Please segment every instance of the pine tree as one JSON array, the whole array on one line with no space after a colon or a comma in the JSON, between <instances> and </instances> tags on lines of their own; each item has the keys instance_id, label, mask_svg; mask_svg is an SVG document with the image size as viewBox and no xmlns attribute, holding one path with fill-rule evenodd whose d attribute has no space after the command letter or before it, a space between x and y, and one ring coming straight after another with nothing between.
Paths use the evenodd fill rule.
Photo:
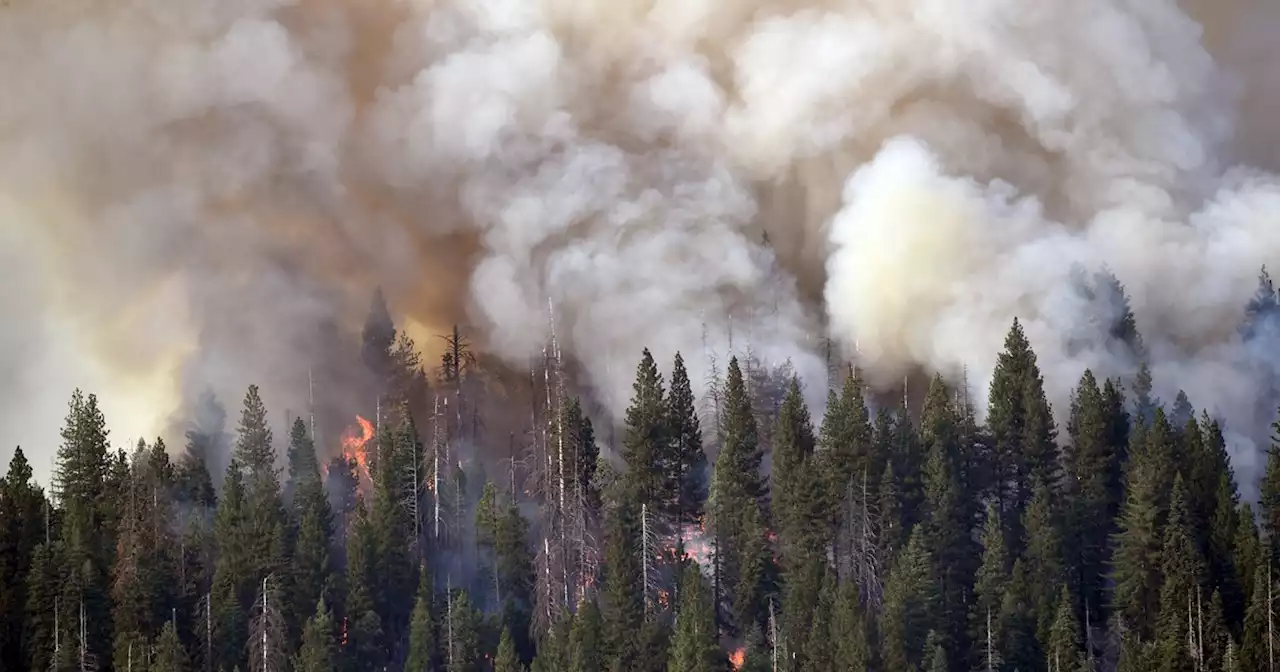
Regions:
<instances>
[{"instance_id":1,"label":"pine tree","mask_svg":"<svg viewBox=\"0 0 1280 672\"><path fill-rule=\"evenodd\" d=\"M936 631L930 631L926 639L925 652L927 657L924 669L930 672L948 672L949 668L948 661L948 656L942 641L942 636Z\"/></svg>"},{"instance_id":2,"label":"pine tree","mask_svg":"<svg viewBox=\"0 0 1280 672\"><path fill-rule=\"evenodd\" d=\"M1240 620L1233 622L1242 624L1245 612L1253 599L1253 590L1258 569L1266 566L1258 530L1252 507L1244 502L1236 512L1237 517L1236 532L1232 548L1232 554L1240 581L1242 605L1240 612Z\"/></svg>"},{"instance_id":3,"label":"pine tree","mask_svg":"<svg viewBox=\"0 0 1280 672\"><path fill-rule=\"evenodd\" d=\"M361 502L357 507L347 539L347 556L345 617L348 622L348 637L344 649L345 667L353 672L378 664L385 649L382 645L383 631L382 621L377 612L372 588L375 584L376 541L373 527L369 521L369 516Z\"/></svg>"},{"instance_id":4,"label":"pine tree","mask_svg":"<svg viewBox=\"0 0 1280 672\"><path fill-rule=\"evenodd\" d=\"M251 478L269 473L274 477L275 469L275 456L272 433L267 420L267 412L256 385L250 385L246 394L240 420L234 456Z\"/></svg>"},{"instance_id":5,"label":"pine tree","mask_svg":"<svg viewBox=\"0 0 1280 672\"><path fill-rule=\"evenodd\" d=\"M835 668L835 654L834 637L838 635L833 630L833 620L837 598L840 588L836 580L836 573L830 568L824 567L821 587L818 594L818 598L806 638L799 648L803 653L809 669L816 670L831 670Z\"/></svg>"},{"instance_id":6,"label":"pine tree","mask_svg":"<svg viewBox=\"0 0 1280 672\"><path fill-rule=\"evenodd\" d=\"M369 517L373 545L372 555L377 568L369 584L375 609L382 621L381 625L386 637L386 647L401 639L407 627L412 605L415 576L413 558L410 549L415 539L413 524L405 505L405 492L417 495L406 475L418 452L419 441L412 415L402 411L398 426L393 430L386 427L380 428L378 464L370 470L373 483L373 500Z\"/></svg>"},{"instance_id":7,"label":"pine tree","mask_svg":"<svg viewBox=\"0 0 1280 672\"><path fill-rule=\"evenodd\" d=\"M642 634L645 618L644 578L642 574L640 543L641 527L639 518L640 506L632 497L624 497L608 521L604 566L605 598L602 633L608 638L608 650L614 666L621 665L622 669L640 659L643 648Z\"/></svg>"},{"instance_id":8,"label":"pine tree","mask_svg":"<svg viewBox=\"0 0 1280 672\"><path fill-rule=\"evenodd\" d=\"M581 606L577 615L573 621L569 637L570 664L569 672L602 672L606 670L605 639L607 635L603 630L604 626L599 608L594 600L589 600Z\"/></svg>"},{"instance_id":9,"label":"pine tree","mask_svg":"<svg viewBox=\"0 0 1280 672\"><path fill-rule=\"evenodd\" d=\"M1196 542L1186 487L1180 475L1174 483L1168 520L1165 527L1161 558L1163 579L1160 590L1160 609L1157 623L1156 644L1162 670L1173 672L1192 669L1192 659L1187 650L1187 629L1194 616L1190 607L1194 599L1199 596L1206 568L1200 549Z\"/></svg>"},{"instance_id":10,"label":"pine tree","mask_svg":"<svg viewBox=\"0 0 1280 672\"><path fill-rule=\"evenodd\" d=\"M524 669L516 653L515 645L509 631L505 628L502 630L500 642L494 664L494 672L520 672Z\"/></svg>"},{"instance_id":11,"label":"pine tree","mask_svg":"<svg viewBox=\"0 0 1280 672\"><path fill-rule=\"evenodd\" d=\"M679 604L676 614L675 630L670 657L667 668L669 672L717 672L722 665L725 653L719 648L709 586L696 564L686 564L681 576Z\"/></svg>"},{"instance_id":12,"label":"pine tree","mask_svg":"<svg viewBox=\"0 0 1280 672\"><path fill-rule=\"evenodd\" d=\"M938 610L940 619L935 625L938 644L944 648L957 666L961 664L963 654L968 648L968 605L972 602L971 589L978 554L972 543L971 524L973 517L959 477L959 466L961 454L961 420L941 378L935 376L925 401L921 421L920 435L928 456L925 467L925 541L935 565L934 572L939 581Z\"/></svg>"},{"instance_id":13,"label":"pine tree","mask_svg":"<svg viewBox=\"0 0 1280 672\"><path fill-rule=\"evenodd\" d=\"M1063 553L1059 517L1053 506L1053 494L1046 483L1042 482L1033 488L1033 497L1024 515L1023 528L1028 536L1024 554L1028 576L1028 588L1038 636L1041 642L1048 641L1049 632L1055 618L1057 589L1066 583L1067 575L1062 561Z\"/></svg>"},{"instance_id":14,"label":"pine tree","mask_svg":"<svg viewBox=\"0 0 1280 672\"><path fill-rule=\"evenodd\" d=\"M310 609L304 605L313 605L322 600L331 600L334 596L334 578L331 574L330 550L333 539L333 517L328 500L321 485L315 465L314 448L305 433L305 429L300 420L294 423L291 453L299 455L299 462L302 466L294 477L296 485L294 489L294 517L297 529L291 565L291 610L293 614L304 614Z\"/></svg>"},{"instance_id":15,"label":"pine tree","mask_svg":"<svg viewBox=\"0 0 1280 672\"><path fill-rule=\"evenodd\" d=\"M971 641L975 642L974 661L978 669L990 672L998 658L1003 639L1003 631L998 617L1002 608L1004 592L1008 582L1010 566L999 513L995 503L987 504L987 516L981 533L982 561L975 577L973 609L970 614L970 629Z\"/></svg>"},{"instance_id":16,"label":"pine tree","mask_svg":"<svg viewBox=\"0 0 1280 672\"><path fill-rule=\"evenodd\" d=\"M393 361L392 352L396 338L396 330L388 309L382 290L378 287L373 295L362 333L361 359L374 384L375 395L381 396L388 392L393 375Z\"/></svg>"},{"instance_id":17,"label":"pine tree","mask_svg":"<svg viewBox=\"0 0 1280 672\"><path fill-rule=\"evenodd\" d=\"M1272 563L1280 562L1280 418L1272 424L1272 439L1267 451L1266 467L1260 484L1259 511L1268 542L1268 557Z\"/></svg>"},{"instance_id":18,"label":"pine tree","mask_svg":"<svg viewBox=\"0 0 1280 672\"><path fill-rule=\"evenodd\" d=\"M1020 323L1015 319L1005 341L1005 349L998 357L989 392L988 427L994 442L995 458L994 471L995 495L1001 503L1001 509L1006 522L1006 540L1019 549L1023 537L1017 513L1024 509L1032 494L1028 485L1038 482L1056 483L1058 465L1054 426L1036 359Z\"/></svg>"},{"instance_id":19,"label":"pine tree","mask_svg":"<svg viewBox=\"0 0 1280 672\"><path fill-rule=\"evenodd\" d=\"M1274 603L1276 589L1270 566L1261 565L1256 568L1251 601L1246 612L1242 638L1239 654L1241 668L1248 670L1271 670L1272 658L1280 642L1276 642Z\"/></svg>"},{"instance_id":20,"label":"pine tree","mask_svg":"<svg viewBox=\"0 0 1280 672\"><path fill-rule=\"evenodd\" d=\"M1225 619L1225 611L1220 593L1215 590L1208 602L1198 601L1194 604L1195 610L1197 638L1203 649L1203 670L1222 670L1226 661L1228 648L1232 642L1232 636Z\"/></svg>"},{"instance_id":21,"label":"pine tree","mask_svg":"<svg viewBox=\"0 0 1280 672\"><path fill-rule=\"evenodd\" d=\"M23 644L25 625L23 618L28 596L27 582L35 550L44 538L45 508L47 504L43 491L32 481L33 471L22 449L17 447L9 464L7 473L0 482L0 669L21 669L26 659Z\"/></svg>"},{"instance_id":22,"label":"pine tree","mask_svg":"<svg viewBox=\"0 0 1280 672\"><path fill-rule=\"evenodd\" d=\"M431 610L431 586L424 567L421 572L413 611L411 617L409 635L409 649L404 672L428 672L431 668L432 658L436 647Z\"/></svg>"},{"instance_id":23,"label":"pine tree","mask_svg":"<svg viewBox=\"0 0 1280 672\"><path fill-rule=\"evenodd\" d=\"M1082 647L1080 625L1076 618L1076 611L1071 591L1064 584L1057 597L1057 612L1045 643L1048 663L1048 672L1083 672L1086 668Z\"/></svg>"},{"instance_id":24,"label":"pine tree","mask_svg":"<svg viewBox=\"0 0 1280 672\"><path fill-rule=\"evenodd\" d=\"M451 608L447 610L447 620L445 627L449 633L446 639L445 664L447 672L480 672L481 646L480 642L481 614L473 607L466 591L457 589L453 594Z\"/></svg>"},{"instance_id":25,"label":"pine tree","mask_svg":"<svg viewBox=\"0 0 1280 672\"><path fill-rule=\"evenodd\" d=\"M294 660L293 667L294 672L334 672L336 668L336 650L334 636L334 627L330 612L323 599L318 601L313 615L307 619L303 630L301 647Z\"/></svg>"},{"instance_id":26,"label":"pine tree","mask_svg":"<svg viewBox=\"0 0 1280 672\"><path fill-rule=\"evenodd\" d=\"M896 562L886 585L885 601L881 625L884 664L888 669L899 670L913 669L923 663L926 655L925 640L933 625L939 620L935 611L937 603L937 588L934 577L934 564L929 552L924 530L917 526Z\"/></svg>"},{"instance_id":27,"label":"pine tree","mask_svg":"<svg viewBox=\"0 0 1280 672\"><path fill-rule=\"evenodd\" d=\"M645 349L637 371L631 405L626 412L622 455L628 469L628 481L638 504L646 505L653 511L675 504L672 474L677 473L677 465L673 464L666 424L666 399L662 377L650 352Z\"/></svg>"},{"instance_id":28,"label":"pine tree","mask_svg":"<svg viewBox=\"0 0 1280 672\"><path fill-rule=\"evenodd\" d=\"M1000 615L1000 627L1005 637L1002 657L1008 669L1015 670L1038 670L1045 660L1036 632L1036 622L1029 590L1029 579L1023 562L1020 558L1014 564L1009 583L1003 597Z\"/></svg>"},{"instance_id":29,"label":"pine tree","mask_svg":"<svg viewBox=\"0 0 1280 672\"><path fill-rule=\"evenodd\" d=\"M188 668L188 657L179 637L176 625L173 621L169 621L164 624L157 640L153 656L147 669L153 672L185 672Z\"/></svg>"},{"instance_id":30,"label":"pine tree","mask_svg":"<svg viewBox=\"0 0 1280 672\"><path fill-rule=\"evenodd\" d=\"M759 471L762 458L755 417L740 367L736 358L730 360L723 397L723 419L720 429L720 452L717 457L712 489L712 528L716 560L714 592L718 603L723 597L729 603L754 603L755 595L738 596L735 589L743 584L741 562L743 557L751 557L751 551L758 542L755 531L744 531L743 524L748 507L757 508L761 505L768 492Z\"/></svg>"},{"instance_id":31,"label":"pine tree","mask_svg":"<svg viewBox=\"0 0 1280 672\"><path fill-rule=\"evenodd\" d=\"M522 660L532 657L534 647L528 636L532 615L529 610L534 601L534 559L527 542L529 526L516 504L512 501L498 517L495 538L495 551L497 563L498 591L503 596L502 611L504 624L511 633L518 652Z\"/></svg>"},{"instance_id":32,"label":"pine tree","mask_svg":"<svg viewBox=\"0 0 1280 672\"><path fill-rule=\"evenodd\" d=\"M570 630L574 619L572 612L565 612L555 622L542 637L538 644L537 653L530 667L531 672L557 672L568 670L571 664L569 645Z\"/></svg>"},{"instance_id":33,"label":"pine tree","mask_svg":"<svg viewBox=\"0 0 1280 672\"><path fill-rule=\"evenodd\" d=\"M1114 532L1114 517L1119 508L1122 493L1119 452L1123 447L1115 445L1113 427L1118 420L1109 412L1106 400L1091 371L1086 370L1074 394L1068 428L1072 446L1065 461L1066 539L1069 552L1068 565L1080 599L1087 604L1102 604L1104 580L1110 555L1110 537Z\"/></svg>"},{"instance_id":34,"label":"pine tree","mask_svg":"<svg viewBox=\"0 0 1280 672\"><path fill-rule=\"evenodd\" d=\"M833 638L832 647L832 670L840 672L864 672L871 668L872 654L871 643L868 636L868 624L859 604L858 590L851 582L841 584L836 594L832 612L830 631Z\"/></svg>"},{"instance_id":35,"label":"pine tree","mask_svg":"<svg viewBox=\"0 0 1280 672\"><path fill-rule=\"evenodd\" d=\"M72 579L63 583L61 593L67 604L83 604L87 627L81 649L87 656L97 659L108 659L111 645L109 575L114 559L116 544L115 534L123 485L128 476L127 461L121 468L120 457L109 455L106 423L95 395L84 396L78 389L73 394L56 459L53 477L53 491L61 509L61 533L66 562L71 569Z\"/></svg>"},{"instance_id":36,"label":"pine tree","mask_svg":"<svg viewBox=\"0 0 1280 672\"><path fill-rule=\"evenodd\" d=\"M761 509L749 502L741 509L740 536L737 541L739 554L735 566L738 570L733 590L733 610L734 622L742 631L746 631L754 624L762 623L768 586L767 582L771 568L772 555L768 545Z\"/></svg>"},{"instance_id":37,"label":"pine tree","mask_svg":"<svg viewBox=\"0 0 1280 672\"><path fill-rule=\"evenodd\" d=\"M672 460L676 468L673 473L676 481L670 488L676 495L674 499L675 508L667 514L679 526L696 523L702 516L705 502L707 498L707 459L703 449L701 427L697 416L693 391L682 357L677 353L673 362L670 393L667 398L666 429L669 440L673 443Z\"/></svg>"},{"instance_id":38,"label":"pine tree","mask_svg":"<svg viewBox=\"0 0 1280 672\"><path fill-rule=\"evenodd\" d=\"M26 578L27 596L22 646L27 664L25 669L40 670L50 669L54 659L55 643L62 634L57 632L59 623L59 594L64 579L65 565L64 547L61 541L50 541L41 544L33 551L31 566Z\"/></svg>"},{"instance_id":39,"label":"pine tree","mask_svg":"<svg viewBox=\"0 0 1280 672\"><path fill-rule=\"evenodd\" d=\"M1128 465L1127 476L1126 498L1118 523L1118 531L1114 537L1112 609L1122 617L1138 638L1148 640L1153 635L1154 619L1158 606L1159 578L1159 562L1162 540L1160 535L1161 497L1157 467L1144 455L1135 455Z\"/></svg>"},{"instance_id":40,"label":"pine tree","mask_svg":"<svg viewBox=\"0 0 1280 672\"><path fill-rule=\"evenodd\" d=\"M882 552L880 534L884 524L880 498L879 479L888 465L888 456L877 451L865 401L863 382L856 373L846 377L841 395L831 391L819 438L820 455L816 465L822 505L836 534L830 539L838 571L858 577L863 591L877 605L882 598L881 566L887 555Z\"/></svg>"}]
</instances>

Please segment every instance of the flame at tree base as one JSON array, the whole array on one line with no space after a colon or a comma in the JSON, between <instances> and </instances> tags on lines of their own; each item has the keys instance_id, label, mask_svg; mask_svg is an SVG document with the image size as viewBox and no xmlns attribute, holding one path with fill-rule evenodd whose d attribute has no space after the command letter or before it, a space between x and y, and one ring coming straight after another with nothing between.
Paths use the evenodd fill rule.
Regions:
<instances>
[{"instance_id":1,"label":"flame at tree base","mask_svg":"<svg viewBox=\"0 0 1280 672\"><path fill-rule=\"evenodd\" d=\"M739 648L729 654L729 661L733 670L740 670L743 666L745 662L745 648Z\"/></svg>"}]
</instances>

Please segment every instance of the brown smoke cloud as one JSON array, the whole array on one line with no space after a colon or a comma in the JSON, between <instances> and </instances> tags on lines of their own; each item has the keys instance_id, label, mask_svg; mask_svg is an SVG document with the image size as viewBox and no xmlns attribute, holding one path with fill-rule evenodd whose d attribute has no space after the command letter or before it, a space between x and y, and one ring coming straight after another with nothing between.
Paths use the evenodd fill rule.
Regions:
<instances>
[{"instance_id":1,"label":"brown smoke cloud","mask_svg":"<svg viewBox=\"0 0 1280 672\"><path fill-rule=\"evenodd\" d=\"M100 394L118 440L155 432L207 385L233 400L249 382L261 383L273 407L304 408L307 363L319 323L358 325L375 284L419 335L462 322L476 326L483 348L518 366L546 341L548 301L554 305L558 334L610 409L625 405L635 358L646 345L659 357L751 347L766 361L792 360L817 404L825 393L822 328L883 382L920 367L956 376L965 365L979 394L1012 317L1026 320L1059 408L1085 365L1118 375L1130 364L1101 343L1082 349L1061 342L1087 309L1068 287L1073 265L1112 268L1130 289L1163 395L1185 386L1196 403L1232 405L1257 391L1247 348L1221 327L1237 320L1259 265L1280 253L1276 180L1231 166L1280 167L1280 135L1263 114L1280 90L1266 67L1265 30L1280 14L1262 0L1203 2L1092 0L1064 3L837 0L432 1L242 0L219 3L10 0L0 11L0 300L0 372L14 382L0 400L0 435L50 461L67 393L75 384ZM1251 444L1241 435L1236 464L1250 468ZM1258 419L1238 418L1244 436Z\"/></svg>"}]
</instances>

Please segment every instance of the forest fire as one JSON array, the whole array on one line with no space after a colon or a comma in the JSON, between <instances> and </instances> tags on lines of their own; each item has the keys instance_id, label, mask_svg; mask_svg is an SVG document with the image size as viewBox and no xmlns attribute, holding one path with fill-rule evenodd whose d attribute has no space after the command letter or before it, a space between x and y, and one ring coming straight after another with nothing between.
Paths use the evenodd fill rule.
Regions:
<instances>
[{"instance_id":1,"label":"forest fire","mask_svg":"<svg viewBox=\"0 0 1280 672\"><path fill-rule=\"evenodd\" d=\"M739 648L729 654L729 661L733 670L740 670L743 666L745 662L745 648Z\"/></svg>"},{"instance_id":2,"label":"forest fire","mask_svg":"<svg viewBox=\"0 0 1280 672\"><path fill-rule=\"evenodd\" d=\"M372 484L368 466L368 443L373 438L374 430L372 423L362 416L356 415L357 426L349 427L344 432L341 439L343 456L348 460L354 460L357 466L361 490Z\"/></svg>"},{"instance_id":3,"label":"forest fire","mask_svg":"<svg viewBox=\"0 0 1280 672\"><path fill-rule=\"evenodd\" d=\"M701 522L683 525L682 534L682 539L685 555L696 562L705 570L711 569L712 553L711 541L706 537L705 523Z\"/></svg>"}]
</instances>

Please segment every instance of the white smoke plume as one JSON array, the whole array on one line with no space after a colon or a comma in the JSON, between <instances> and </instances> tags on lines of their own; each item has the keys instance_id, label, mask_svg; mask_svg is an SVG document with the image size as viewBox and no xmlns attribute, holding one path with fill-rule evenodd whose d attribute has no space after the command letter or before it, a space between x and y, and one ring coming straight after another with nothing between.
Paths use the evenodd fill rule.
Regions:
<instances>
[{"instance_id":1,"label":"white smoke plume","mask_svg":"<svg viewBox=\"0 0 1280 672\"><path fill-rule=\"evenodd\" d=\"M357 325L375 284L417 334L464 320L479 327L481 346L519 367L546 341L548 299L555 307L559 336L615 412L625 405L637 353L646 345L664 362L681 349L700 381L701 351L752 348L767 362L791 359L816 403L826 394L822 326L882 384L920 367L957 377L964 366L979 397L1012 318L1025 322L1059 412L1085 366L1119 376L1133 363L1080 325L1094 307L1071 284L1076 268L1112 270L1129 291L1162 397L1184 387L1194 403L1224 412L1238 435L1237 468L1252 470L1259 418L1229 415L1259 396L1257 355L1234 332L1262 264L1280 257L1280 182L1262 170L1280 165L1280 134L1264 113L1280 88L1267 68L1266 40L1280 13L1260 0L1179 5L1171 0L1081 0L1065 3L850 0L370 0L236 0L232 2L9 0L0 7L0 311L0 370L11 383L0 401L0 435L49 461L70 385L99 392L118 440L153 432L208 384L233 401L250 381L262 384L271 404L302 410L317 324Z\"/></svg>"}]
</instances>

